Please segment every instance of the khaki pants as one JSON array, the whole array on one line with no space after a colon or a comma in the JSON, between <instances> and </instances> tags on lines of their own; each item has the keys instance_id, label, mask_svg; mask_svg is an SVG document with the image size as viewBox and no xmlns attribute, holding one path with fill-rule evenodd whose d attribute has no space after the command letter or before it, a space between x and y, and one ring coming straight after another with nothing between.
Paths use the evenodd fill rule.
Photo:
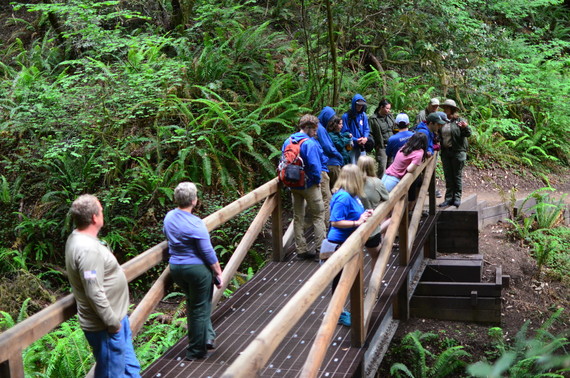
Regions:
<instances>
[{"instance_id":1,"label":"khaki pants","mask_svg":"<svg viewBox=\"0 0 570 378\"><path fill-rule=\"evenodd\" d=\"M324 208L321 190L319 185L314 185L306 189L291 189L293 203L294 223L294 236L298 254L309 253L314 251L308 251L307 243L304 236L305 228L305 206L314 230L315 240L315 248L319 249L325 235L324 218Z\"/></svg>"},{"instance_id":2,"label":"khaki pants","mask_svg":"<svg viewBox=\"0 0 570 378\"><path fill-rule=\"evenodd\" d=\"M379 149L376 151L377 171L377 177L381 179L384 174L386 169L387 163L387 159L386 150L384 149Z\"/></svg>"},{"instance_id":3,"label":"khaki pants","mask_svg":"<svg viewBox=\"0 0 570 378\"><path fill-rule=\"evenodd\" d=\"M326 231L328 228L330 217L330 201L332 196L330 188L330 179L328 173L323 171L321 174L321 191L324 209L324 226Z\"/></svg>"},{"instance_id":4,"label":"khaki pants","mask_svg":"<svg viewBox=\"0 0 570 378\"><path fill-rule=\"evenodd\" d=\"M329 169L330 187L331 191L334 186L340 174L341 168L341 166L328 166L327 168Z\"/></svg>"}]
</instances>

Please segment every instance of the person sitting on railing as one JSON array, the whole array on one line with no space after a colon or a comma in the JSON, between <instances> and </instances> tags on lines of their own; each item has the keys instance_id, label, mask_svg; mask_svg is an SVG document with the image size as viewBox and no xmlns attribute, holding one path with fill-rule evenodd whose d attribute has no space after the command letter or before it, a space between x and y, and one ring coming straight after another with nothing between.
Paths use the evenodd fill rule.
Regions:
<instances>
[{"instance_id":1,"label":"person sitting on railing","mask_svg":"<svg viewBox=\"0 0 570 378\"><path fill-rule=\"evenodd\" d=\"M365 210L360 198L364 196L364 179L361 170L355 165L349 164L342 168L338 179L333 189L334 193L331 200L330 211L330 219L331 225L327 237L328 242L340 245L362 224L368 219L373 210ZM339 324L350 326L351 322L350 313L346 310L341 313ZM332 291L333 293L340 279L342 271L332 280Z\"/></svg>"},{"instance_id":2,"label":"person sitting on railing","mask_svg":"<svg viewBox=\"0 0 570 378\"><path fill-rule=\"evenodd\" d=\"M214 283L218 288L222 288L222 270L211 242L210 236L204 222L192 212L197 203L197 189L194 183L188 182L182 182L174 189L174 200L178 207L168 212L164 220L163 230L168 241L168 250L170 255L169 264L172 277L175 283L179 285L186 296L188 331L188 345L186 355L186 360L198 360L208 356L207 350L215 348L214 342L215 336L211 321L211 305Z\"/></svg>"},{"instance_id":3,"label":"person sitting on railing","mask_svg":"<svg viewBox=\"0 0 570 378\"><path fill-rule=\"evenodd\" d=\"M127 314L129 303L129 294L127 278L117 260L106 244L97 237L104 224L104 219L102 207L98 199L92 195L85 194L77 198L73 203L69 212L76 228L67 239L65 250L65 260L68 277L77 305L77 309L80 325L93 351L96 360L95 377L140 377L140 366L134 351L129 320Z\"/></svg>"},{"instance_id":4,"label":"person sitting on railing","mask_svg":"<svg viewBox=\"0 0 570 378\"><path fill-rule=\"evenodd\" d=\"M389 199L389 194L381 180L375 175L375 162L373 158L369 156L362 156L358 161L358 165L364 176L364 196L360 199L365 208L374 210L381 203ZM379 226L372 233L365 245L367 251L370 255L372 260L372 267L375 265L381 245L382 235L386 230L389 224L389 219L387 219Z\"/></svg>"},{"instance_id":5,"label":"person sitting on railing","mask_svg":"<svg viewBox=\"0 0 570 378\"><path fill-rule=\"evenodd\" d=\"M393 163L388 168L382 178L382 182L390 193L393 189L408 172L413 172L427 157L426 151L428 142L425 133L416 132L397 153Z\"/></svg>"}]
</instances>

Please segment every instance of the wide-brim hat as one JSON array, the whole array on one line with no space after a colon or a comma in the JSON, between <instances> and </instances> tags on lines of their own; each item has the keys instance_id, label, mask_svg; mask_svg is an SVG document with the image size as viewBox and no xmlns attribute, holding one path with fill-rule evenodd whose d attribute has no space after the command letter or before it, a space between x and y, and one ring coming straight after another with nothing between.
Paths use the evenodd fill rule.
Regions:
<instances>
[{"instance_id":1,"label":"wide-brim hat","mask_svg":"<svg viewBox=\"0 0 570 378\"><path fill-rule=\"evenodd\" d=\"M457 108L456 102L454 100L450 99L446 99L442 105L441 105L442 107L447 106L454 107L452 108Z\"/></svg>"}]
</instances>

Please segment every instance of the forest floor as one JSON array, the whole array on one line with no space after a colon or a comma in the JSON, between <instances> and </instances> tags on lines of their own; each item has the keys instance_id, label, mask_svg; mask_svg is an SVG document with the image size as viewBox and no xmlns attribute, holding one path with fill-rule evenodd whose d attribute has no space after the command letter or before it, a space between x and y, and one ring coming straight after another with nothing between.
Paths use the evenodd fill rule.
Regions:
<instances>
[{"instance_id":1,"label":"forest floor","mask_svg":"<svg viewBox=\"0 0 570 378\"><path fill-rule=\"evenodd\" d=\"M483 282L490 282L494 280L495 267L501 266L503 274L510 276L510 285L502 291L502 319L500 324L486 324L414 318L400 324L391 344L391 347L384 359L376 377L389 377L390 366L397 362L406 361L397 347L405 335L413 331L432 332L438 335L439 341L430 343L433 347L453 344L462 345L467 352L471 354L470 363L482 360L493 355L493 340L488 334L489 328L495 326L501 327L507 344L512 343L516 334L528 320L527 339L534 335L533 331L540 327L552 314L555 310L561 307L567 309L549 331L556 336L570 329L570 280L560 281L551 277L546 268L538 279L536 261L532 258L528 247L508 236L509 224L500 222L484 228L479 235L479 252L484 258ZM515 195L517 199L523 199L534 191L547 185L530 174L515 174L501 169L483 170L467 167L464 174L465 182L463 198L476 193L479 200L485 200L490 205L509 201L505 195L511 188L516 188ZM549 177L550 183L560 195L570 193L570 171L566 170ZM444 193L444 183L438 182L438 188ZM568 204L570 199L568 195L564 201Z\"/></svg>"}]
</instances>

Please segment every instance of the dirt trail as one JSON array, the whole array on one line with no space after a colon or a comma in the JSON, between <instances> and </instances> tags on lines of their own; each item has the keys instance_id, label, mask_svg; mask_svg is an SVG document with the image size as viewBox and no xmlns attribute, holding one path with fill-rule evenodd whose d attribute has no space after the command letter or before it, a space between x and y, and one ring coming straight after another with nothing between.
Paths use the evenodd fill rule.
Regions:
<instances>
[{"instance_id":1,"label":"dirt trail","mask_svg":"<svg viewBox=\"0 0 570 378\"><path fill-rule=\"evenodd\" d=\"M517 200L524 199L533 192L538 189L548 186L546 182L534 176L527 172L522 172L517 174L501 169L497 169L480 170L470 166L466 166L464 173L464 179L463 200L476 193L479 201L486 201L490 206L509 201L510 197L509 190L516 189L515 196ZM552 187L556 189L555 195L560 196L570 193L570 169L564 169L559 172L551 174L547 177L548 181ZM437 187L443 195L445 192L445 182L442 180L437 180ZM564 198L565 203L570 204L570 194Z\"/></svg>"}]
</instances>

